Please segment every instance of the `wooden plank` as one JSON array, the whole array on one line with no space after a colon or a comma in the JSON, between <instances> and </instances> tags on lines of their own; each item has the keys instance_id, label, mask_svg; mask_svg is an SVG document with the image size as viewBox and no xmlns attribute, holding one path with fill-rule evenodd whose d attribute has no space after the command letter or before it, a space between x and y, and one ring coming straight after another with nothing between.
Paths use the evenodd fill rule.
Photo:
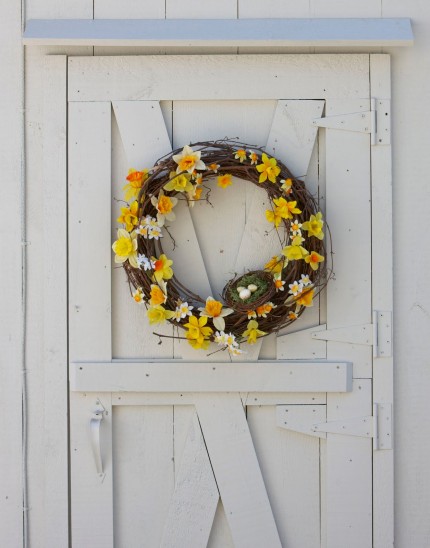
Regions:
<instances>
[{"instance_id":1,"label":"wooden plank","mask_svg":"<svg viewBox=\"0 0 430 548\"><path fill-rule=\"evenodd\" d=\"M120 3L113 0L94 0L94 12L93 19L115 20L124 20L124 18L135 19L144 19L153 20L165 18L165 0L159 0L143 1L139 0L130 0ZM116 24L114 21L110 21L109 27Z\"/></svg>"},{"instance_id":2,"label":"wooden plank","mask_svg":"<svg viewBox=\"0 0 430 548\"><path fill-rule=\"evenodd\" d=\"M70 350L71 359L111 359L111 268L112 256L110 236L111 232L110 207L111 199L111 103L87 103L82 105L69 104L69 261L70 269L69 292ZM93 215L96 203L98 213L96 222Z\"/></svg>"},{"instance_id":3,"label":"wooden plank","mask_svg":"<svg viewBox=\"0 0 430 548\"><path fill-rule=\"evenodd\" d=\"M176 476L175 489L168 511L160 547L169 548L173 546L186 548L190 546L207 546L219 498L219 493L196 413L193 415L181 461L181 466Z\"/></svg>"},{"instance_id":4,"label":"wooden plank","mask_svg":"<svg viewBox=\"0 0 430 548\"><path fill-rule=\"evenodd\" d=\"M276 424L276 408L269 406L247 408L247 418L253 442L278 528L282 546L303 547L312 548L319 545L320 535L319 439L279 428ZM295 418L315 416L317 411L323 411L323 419L325 422L325 406L291 405L288 412L295 412Z\"/></svg>"},{"instance_id":5,"label":"wooden plank","mask_svg":"<svg viewBox=\"0 0 430 548\"><path fill-rule=\"evenodd\" d=\"M391 145L377 146L371 147L372 175L372 305L374 310L393 310L393 264L392 245L387 243L392 241L392 194ZM373 542L375 547L392 545L394 536L394 487L393 450L373 451ZM393 402L393 357L377 358L373 359L373 401L379 403ZM391 94L390 69L390 57L386 55L370 55L371 94L378 99L390 99Z\"/></svg>"},{"instance_id":6,"label":"wooden plank","mask_svg":"<svg viewBox=\"0 0 430 548\"><path fill-rule=\"evenodd\" d=\"M180 26L173 20L116 19L82 20L64 19L48 20L29 20L24 35L24 45L76 45L109 46L113 45L178 47L183 46L274 46L279 47L284 46L409 46L413 45L413 36L410 20L405 18L389 19L378 18L360 19L347 18L343 19L248 19L216 19L182 19ZM235 3L230 2L231 9L236 17Z\"/></svg>"},{"instance_id":7,"label":"wooden plank","mask_svg":"<svg viewBox=\"0 0 430 548\"><path fill-rule=\"evenodd\" d=\"M369 77L368 56L363 54L351 55L263 55L171 56L96 57L92 58L76 57L69 58L69 101L148 100L172 100L283 99L289 98L302 99L323 99L331 97L368 97ZM199 82L199 86L190 86L188 80L183 78L184 73L193 74L193 80ZM219 86L220 78L224 81L235 81L235 86ZM260 75L249 84L249 73ZM313 78L306 77L312 71Z\"/></svg>"},{"instance_id":8,"label":"wooden plank","mask_svg":"<svg viewBox=\"0 0 430 548\"><path fill-rule=\"evenodd\" d=\"M109 548L114 546L113 515L113 492L112 433L112 411L110 394L96 394L75 393L70 395L70 449L71 471L71 532L74 546L91 546L95 548ZM103 467L103 475L98 474L92 449L90 434L90 421L96 409L100 409L100 403L104 410L103 419L100 426L101 452Z\"/></svg>"},{"instance_id":9,"label":"wooden plank","mask_svg":"<svg viewBox=\"0 0 430 548\"><path fill-rule=\"evenodd\" d=\"M45 369L44 396L44 456L46 497L44 511L46 516L45 525L45 541L47 546L60 546L67 542L68 536L69 505L68 468L68 426L67 347L68 337L67 314L67 223L67 140L67 56L49 56L45 58L44 86L43 177L45 231L44 244L44 305L49 312L44 314L43 337L44 346L43 353ZM51 238L54 231L57 238Z\"/></svg>"},{"instance_id":10,"label":"wooden plank","mask_svg":"<svg viewBox=\"0 0 430 548\"><path fill-rule=\"evenodd\" d=\"M140 363L132 362L79 362L70 364L70 383L72 391L96 391L121 392L125 391L168 392L220 392L224 391L241 392L332 392L349 392L352 375L352 364L347 362L320 362L316 361L304 362L283 362L279 360L274 362L218 363L214 362L206 363L157 362L149 361Z\"/></svg>"},{"instance_id":11,"label":"wooden plank","mask_svg":"<svg viewBox=\"0 0 430 548\"><path fill-rule=\"evenodd\" d=\"M278 336L277 339L277 355L279 359L326 359L326 345L325 341L317 340L312 338L311 334L318 331L324 330L326 326L323 325L297 331L292 331L287 334Z\"/></svg>"},{"instance_id":12,"label":"wooden plank","mask_svg":"<svg viewBox=\"0 0 430 548\"><path fill-rule=\"evenodd\" d=\"M281 546L278 533L255 451L240 398L238 394L214 394L200 396L196 404L196 408L203 433L235 546L249 548L267 545L272 547Z\"/></svg>"},{"instance_id":13,"label":"wooden plank","mask_svg":"<svg viewBox=\"0 0 430 548\"><path fill-rule=\"evenodd\" d=\"M183 20L190 19L190 18L200 20L221 20L236 19L237 15L237 4L236 0L219 0L215 3L210 0L188 0L186 9L184 9L184 5L174 0L166 0L166 19L181 20L181 25Z\"/></svg>"},{"instance_id":14,"label":"wooden plank","mask_svg":"<svg viewBox=\"0 0 430 548\"><path fill-rule=\"evenodd\" d=\"M2 68L0 75L1 90L0 113L2 123L0 129L0 160L2 168L2 180L12 182L10 186L4 188L4 196L0 206L0 248L3 257L8 257L3 263L0 272L0 281L2 289L0 321L0 399L1 403L0 428L2 435L2 448L0 455L0 544L4 546L23 546L23 518L22 435L23 414L22 407L23 332L23 302L22 283L23 279L22 266L22 240L25 236L20 225L20 215L24 214L22 170L23 152L23 100L24 80L23 76L24 56L19 43L21 31L21 6L12 2L3 5L0 21L0 60Z\"/></svg>"},{"instance_id":15,"label":"wooden plank","mask_svg":"<svg viewBox=\"0 0 430 548\"><path fill-rule=\"evenodd\" d=\"M334 434L328 433L327 438L326 467L326 504L325 511L327 515L327 546L331 548L360 548L372 546L372 439ZM372 392L370 379L353 379L353 392L346 395L329 394L327 398L327 421L348 419L372 414L372 407L371 402Z\"/></svg>"},{"instance_id":16,"label":"wooden plank","mask_svg":"<svg viewBox=\"0 0 430 548\"><path fill-rule=\"evenodd\" d=\"M114 545L135 548L146 546L160 546L164 523L168 510L174 486L173 445L173 406L142 406L128 407L116 406L113 411L112 443L113 455L113 487L115 495L113 501L114 529Z\"/></svg>"}]
</instances>

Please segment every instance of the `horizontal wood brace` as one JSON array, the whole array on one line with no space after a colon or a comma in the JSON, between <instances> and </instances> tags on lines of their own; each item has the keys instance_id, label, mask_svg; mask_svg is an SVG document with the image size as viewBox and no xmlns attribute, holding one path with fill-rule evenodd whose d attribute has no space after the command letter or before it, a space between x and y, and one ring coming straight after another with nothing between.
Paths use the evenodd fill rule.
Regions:
<instances>
[{"instance_id":1,"label":"horizontal wood brace","mask_svg":"<svg viewBox=\"0 0 430 548\"><path fill-rule=\"evenodd\" d=\"M26 45L55 45L120 46L128 45L139 46L176 46L187 47L204 46L295 46L299 45L314 46L409 46L413 44L413 36L410 19L404 18L332 18L313 19L262 19L184 20L165 19L155 20L97 19L34 19L28 20L22 41Z\"/></svg>"},{"instance_id":2,"label":"horizontal wood brace","mask_svg":"<svg viewBox=\"0 0 430 548\"><path fill-rule=\"evenodd\" d=\"M279 392L347 392L352 390L352 364L348 362L326 361L284 361L278 360L241 363L193 362L168 361L124 362L76 362L70 364L70 387L72 391L96 392Z\"/></svg>"}]
</instances>

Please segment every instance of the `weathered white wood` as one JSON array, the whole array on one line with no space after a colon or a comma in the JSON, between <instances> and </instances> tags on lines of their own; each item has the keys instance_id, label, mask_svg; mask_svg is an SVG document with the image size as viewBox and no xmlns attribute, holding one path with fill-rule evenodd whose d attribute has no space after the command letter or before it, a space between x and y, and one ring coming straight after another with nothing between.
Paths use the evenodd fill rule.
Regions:
<instances>
[{"instance_id":1,"label":"weathered white wood","mask_svg":"<svg viewBox=\"0 0 430 548\"><path fill-rule=\"evenodd\" d=\"M180 468L176 476L174 493L168 510L160 546L167 548L174 546L180 548L187 548L191 546L207 546L219 498L219 493L196 413L194 414L189 430L184 450L182 455Z\"/></svg>"},{"instance_id":2,"label":"weathered white wood","mask_svg":"<svg viewBox=\"0 0 430 548\"><path fill-rule=\"evenodd\" d=\"M281 546L277 530L247 423L244 410L238 394L214 394L200 396L196 404L197 412L223 504L234 542L236 547L260 547L266 544L274 547Z\"/></svg>"},{"instance_id":3,"label":"weathered white wood","mask_svg":"<svg viewBox=\"0 0 430 548\"><path fill-rule=\"evenodd\" d=\"M222 20L227 20L236 19L237 15L237 0L219 0L215 3L210 0L188 0L185 10L183 4L174 0L166 0L166 19L182 20L178 25L182 25L184 19L211 20L211 24L215 25Z\"/></svg>"},{"instance_id":4,"label":"weathered white wood","mask_svg":"<svg viewBox=\"0 0 430 548\"><path fill-rule=\"evenodd\" d=\"M313 426L318 423L324 423L326 418L326 405L307 405L303 406L297 405L278 405L276 408L276 423L278 427L316 437L326 438L326 433L315 431Z\"/></svg>"},{"instance_id":5,"label":"weathered white wood","mask_svg":"<svg viewBox=\"0 0 430 548\"><path fill-rule=\"evenodd\" d=\"M165 18L165 0L159 0L144 1L140 0L127 0L127 2L115 2L115 0L94 0L94 8L93 20L109 20L102 23L108 27L116 26L116 20L122 20L126 17L130 19L136 19L143 18L152 20ZM96 22L100 25L100 21Z\"/></svg>"},{"instance_id":6,"label":"weathered white wood","mask_svg":"<svg viewBox=\"0 0 430 548\"><path fill-rule=\"evenodd\" d=\"M110 236L111 232L110 210L111 196L111 103L69 104L69 265L70 269L69 290L70 354L73 359L106 359L111 359L111 268L112 256ZM98 211L97 219L94 218L94 208Z\"/></svg>"},{"instance_id":7,"label":"weathered white wood","mask_svg":"<svg viewBox=\"0 0 430 548\"><path fill-rule=\"evenodd\" d=\"M49 313L44 314L44 359L45 371L44 394L44 443L45 487L47 495L45 499L45 541L47 546L58 546L67 542L69 513L68 502L68 450L67 345L68 337L67 314L67 251L64 244L67 240L67 148L67 60L66 56L48 56L45 63L44 82L44 119L43 144L44 218L50 221L45 223L44 252L44 302ZM56 238L51 238L54 231ZM58 246L60 240L62 245Z\"/></svg>"},{"instance_id":8,"label":"weathered white wood","mask_svg":"<svg viewBox=\"0 0 430 548\"><path fill-rule=\"evenodd\" d=\"M114 546L113 509L113 492L112 431L112 411L110 394L97 394L75 393L70 395L70 429L71 499L71 533L73 540L73 546L90 546L102 548L109 548ZM104 477L98 475L91 444L90 431L90 421L94 411L100 407L104 407L103 419L100 426L101 450Z\"/></svg>"},{"instance_id":9,"label":"weathered white wood","mask_svg":"<svg viewBox=\"0 0 430 548\"><path fill-rule=\"evenodd\" d=\"M320 331L324 331L326 325L321 325L297 331L292 331L287 334L277 336L277 353L278 359L325 359L326 355L326 345L325 341L321 341L313 338L312 334Z\"/></svg>"},{"instance_id":10,"label":"weathered white wood","mask_svg":"<svg viewBox=\"0 0 430 548\"><path fill-rule=\"evenodd\" d=\"M254 55L174 56L97 57L91 58L73 57L69 59L69 101L144 100L277 99L286 99L286 89L290 98L299 99L315 99L351 97L356 98L368 96L369 76L368 55L317 55ZM185 74L193 74L193 81L199 81L199 86L190 86ZM220 86L220 78L226 82L234 81L235 85ZM260 75L249 84L249 73ZM312 70L312 78L307 77Z\"/></svg>"},{"instance_id":11,"label":"weathered white wood","mask_svg":"<svg viewBox=\"0 0 430 548\"><path fill-rule=\"evenodd\" d=\"M167 392L220 392L224 391L243 392L277 392L281 390L287 392L346 392L350 390L352 374L352 364L347 362L320 362L316 361L300 362L252 362L231 364L214 362L208 363L155 362L149 360L141 363L119 362L84 362L70 363L70 386L73 391L101 391L116 392L128 391Z\"/></svg>"},{"instance_id":12,"label":"weathered white wood","mask_svg":"<svg viewBox=\"0 0 430 548\"><path fill-rule=\"evenodd\" d=\"M128 20L124 19L74 20L32 20L28 22L23 41L27 45L82 45L105 46L115 45L144 46L277 46L407 46L413 45L413 35L409 19L389 19L375 18L373 19L266 19L262 20L242 19L205 19L201 20L183 19L179 25L173 20L153 19L149 21L142 19ZM236 5L229 1L234 17L236 14ZM161 6L157 6L156 17Z\"/></svg>"},{"instance_id":13,"label":"weathered white wood","mask_svg":"<svg viewBox=\"0 0 430 548\"><path fill-rule=\"evenodd\" d=\"M393 310L393 290L392 269L393 265L392 246L387 242L392 242L392 188L391 165L391 145L371 147L372 173L372 305L375 310ZM373 542L375 547L381 547L393 544L394 530L393 451L375 451L373 455ZM393 357L381 357L373 359L373 401L381 403L393 402ZM386 55L370 55L371 95L379 99L389 99L391 95L390 66L390 57Z\"/></svg>"},{"instance_id":14,"label":"weathered white wood","mask_svg":"<svg viewBox=\"0 0 430 548\"><path fill-rule=\"evenodd\" d=\"M114 545L130 548L138 548L144 546L160 546L163 528L174 486L173 449L173 406L141 406L129 407L115 406L112 419L114 496L113 501L114 529Z\"/></svg>"},{"instance_id":15,"label":"weathered white wood","mask_svg":"<svg viewBox=\"0 0 430 548\"><path fill-rule=\"evenodd\" d=\"M327 434L326 496L327 530L327 546L335 548L345 547L360 548L372 546L372 439L332 434ZM327 421L342 420L359 416L372 414L372 392L370 379L353 379L353 392L346 395L327 394Z\"/></svg>"},{"instance_id":16,"label":"weathered white wood","mask_svg":"<svg viewBox=\"0 0 430 548\"><path fill-rule=\"evenodd\" d=\"M23 212L20 178L22 174L23 119L22 104L24 83L23 74L24 58L19 42L21 31L21 6L12 2L3 5L0 20L0 60L2 68L0 72L1 95L0 102L0 114L2 122L0 129L0 160L2 168L2 181L6 185L8 181L14 183L7 187L3 185L3 198L0 205L0 249L3 257L8 257L2 264L0 271L1 295L0 332L0 400L1 404L0 421L0 429L2 436L0 455L0 544L6 546L21 546L23 542L22 455L22 359L23 355L22 308L22 274L21 245L22 236L19 218Z\"/></svg>"},{"instance_id":17,"label":"weathered white wood","mask_svg":"<svg viewBox=\"0 0 430 548\"><path fill-rule=\"evenodd\" d=\"M320 538L319 439L282 429L276 425L276 412L274 407L248 408L247 413L248 422L260 466L280 535L282 546L313 548L319 545ZM308 409L319 409L325 406L290 405L297 415L307 414Z\"/></svg>"}]
</instances>

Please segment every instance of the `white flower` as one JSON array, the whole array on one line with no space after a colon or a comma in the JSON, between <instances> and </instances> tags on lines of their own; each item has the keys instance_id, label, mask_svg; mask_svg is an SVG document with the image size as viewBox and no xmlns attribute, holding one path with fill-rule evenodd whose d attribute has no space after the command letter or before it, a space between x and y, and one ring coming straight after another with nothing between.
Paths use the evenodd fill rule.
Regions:
<instances>
[{"instance_id":1,"label":"white flower","mask_svg":"<svg viewBox=\"0 0 430 548\"><path fill-rule=\"evenodd\" d=\"M137 258L137 262L140 268L144 267L143 268L145 271L154 269L155 267L155 262L154 262L144 255L143 254L139 254Z\"/></svg>"},{"instance_id":2,"label":"white flower","mask_svg":"<svg viewBox=\"0 0 430 548\"><path fill-rule=\"evenodd\" d=\"M183 302L179 304L178 305L175 311L175 320L179 322L179 321L187 316L191 316L192 314L193 306L189 306L187 302Z\"/></svg>"},{"instance_id":3,"label":"white flower","mask_svg":"<svg viewBox=\"0 0 430 548\"><path fill-rule=\"evenodd\" d=\"M219 345L222 346L226 346L227 344L227 336L225 332L223 331L216 331L214 341L215 342Z\"/></svg>"},{"instance_id":4,"label":"white flower","mask_svg":"<svg viewBox=\"0 0 430 548\"><path fill-rule=\"evenodd\" d=\"M312 283L309 277L309 275L302 274L301 277L300 284L304 285L302 286L307 286L311 284Z\"/></svg>"},{"instance_id":5,"label":"white flower","mask_svg":"<svg viewBox=\"0 0 430 548\"><path fill-rule=\"evenodd\" d=\"M147 228L158 227L157 219L149 215L146 216L146 217L141 220L141 224Z\"/></svg>"},{"instance_id":6,"label":"white flower","mask_svg":"<svg viewBox=\"0 0 430 548\"><path fill-rule=\"evenodd\" d=\"M193 173L194 170L205 170L206 166L201 159L201 151L193 151L193 149L187 145L183 147L182 153L174 155L173 159L178 165L176 172L179 173L186 171L189 173Z\"/></svg>"},{"instance_id":7,"label":"white flower","mask_svg":"<svg viewBox=\"0 0 430 548\"><path fill-rule=\"evenodd\" d=\"M138 304L142 304L144 301L144 295L141 288L137 288L132 294L133 298Z\"/></svg>"},{"instance_id":8,"label":"white flower","mask_svg":"<svg viewBox=\"0 0 430 548\"><path fill-rule=\"evenodd\" d=\"M302 225L297 219L293 221L290 226L290 231L291 231L293 236L301 236L302 234L301 229Z\"/></svg>"},{"instance_id":9,"label":"white flower","mask_svg":"<svg viewBox=\"0 0 430 548\"><path fill-rule=\"evenodd\" d=\"M232 347L230 348L229 346L229 351L232 356L238 356L242 354L247 353L238 348Z\"/></svg>"},{"instance_id":10,"label":"white flower","mask_svg":"<svg viewBox=\"0 0 430 548\"><path fill-rule=\"evenodd\" d=\"M158 227L152 227L148 229L148 238L157 240L162 237L163 237L160 227L156 226Z\"/></svg>"},{"instance_id":11,"label":"white flower","mask_svg":"<svg viewBox=\"0 0 430 548\"><path fill-rule=\"evenodd\" d=\"M212 297L208 297L206 300L206 306L198 309L200 312L200 316L206 316L213 319L212 320L214 327L220 331L223 331L225 328L225 322L224 317L229 315L235 312L229 308L224 308L221 302L217 301Z\"/></svg>"},{"instance_id":12,"label":"white flower","mask_svg":"<svg viewBox=\"0 0 430 548\"><path fill-rule=\"evenodd\" d=\"M289 293L295 296L302 292L303 290L303 285L297 281L294 281L293 284L289 284L289 289L290 287Z\"/></svg>"}]
</instances>

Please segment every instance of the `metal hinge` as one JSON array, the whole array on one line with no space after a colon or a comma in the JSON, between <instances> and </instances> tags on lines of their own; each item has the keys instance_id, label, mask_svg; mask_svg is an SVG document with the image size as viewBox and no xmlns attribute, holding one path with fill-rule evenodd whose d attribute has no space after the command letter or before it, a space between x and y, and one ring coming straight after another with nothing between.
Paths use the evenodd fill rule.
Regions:
<instances>
[{"instance_id":1,"label":"metal hinge","mask_svg":"<svg viewBox=\"0 0 430 548\"><path fill-rule=\"evenodd\" d=\"M314 339L339 342L362 345L373 346L373 357L392 357L392 311L373 311L373 322L370 324L364 324L325 330L311 331L311 337Z\"/></svg>"},{"instance_id":2,"label":"metal hinge","mask_svg":"<svg viewBox=\"0 0 430 548\"><path fill-rule=\"evenodd\" d=\"M325 422L316 422L321 415L326 410L326 405L308 406L280 405L276 406L276 422L278 427L326 439L328 434L334 434L373 438L373 450L392 449L392 403L375 403L373 406L373 415Z\"/></svg>"},{"instance_id":3,"label":"metal hinge","mask_svg":"<svg viewBox=\"0 0 430 548\"><path fill-rule=\"evenodd\" d=\"M320 127L366 133L371 134L371 145L389 145L391 136L390 107L390 99L381 99L371 98L371 110L367 111L330 116L313 120L313 124Z\"/></svg>"}]
</instances>

